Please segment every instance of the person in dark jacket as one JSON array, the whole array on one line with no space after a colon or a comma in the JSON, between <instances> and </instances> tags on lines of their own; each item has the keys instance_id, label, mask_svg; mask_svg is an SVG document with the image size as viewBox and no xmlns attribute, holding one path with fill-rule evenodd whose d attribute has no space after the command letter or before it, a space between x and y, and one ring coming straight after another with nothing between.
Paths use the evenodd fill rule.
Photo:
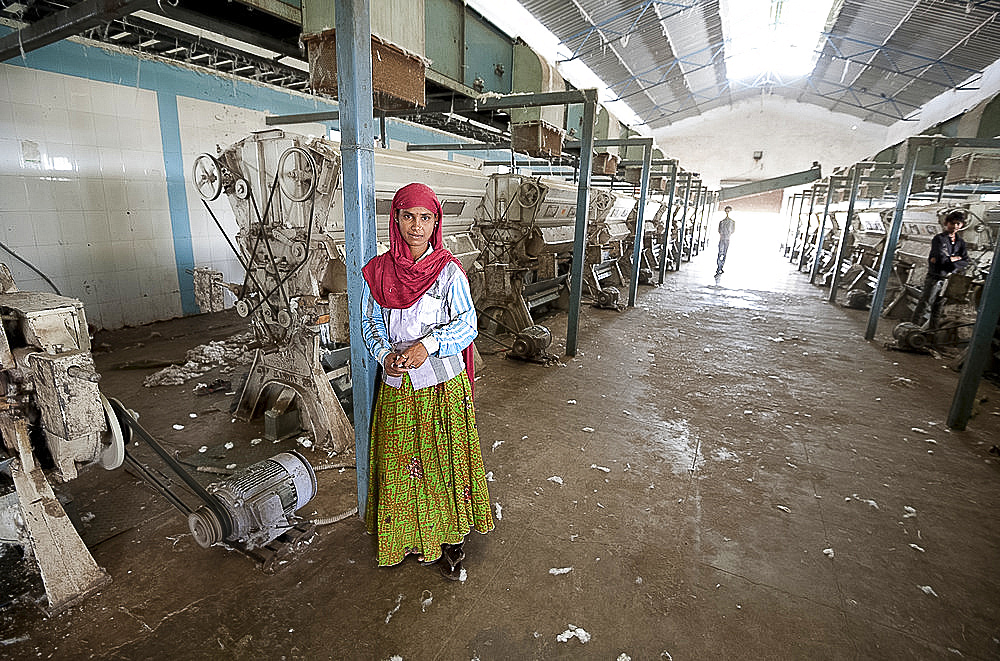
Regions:
<instances>
[{"instance_id":1,"label":"person in dark jacket","mask_svg":"<svg viewBox=\"0 0 1000 661\"><path fill-rule=\"evenodd\" d=\"M943 223L944 231L933 237L928 260L928 268L920 298L913 312L912 323L933 327L938 317L943 300L944 287L948 277L953 273L960 272L967 266L969 261L966 244L958 232L966 225L967 213L964 209L954 209L946 214Z\"/></svg>"}]
</instances>

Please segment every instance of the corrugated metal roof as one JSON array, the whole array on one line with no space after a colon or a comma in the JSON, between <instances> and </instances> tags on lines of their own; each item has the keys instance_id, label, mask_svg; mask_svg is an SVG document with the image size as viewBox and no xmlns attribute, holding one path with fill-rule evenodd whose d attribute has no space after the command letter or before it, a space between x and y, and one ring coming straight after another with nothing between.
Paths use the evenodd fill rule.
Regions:
<instances>
[{"instance_id":1,"label":"corrugated metal roof","mask_svg":"<svg viewBox=\"0 0 1000 661\"><path fill-rule=\"evenodd\" d=\"M939 94L978 77L1000 54L1000 2L967 0L844 0L817 47L819 55L814 71L808 78L787 82L770 80L765 83L768 91L886 125L915 116L920 107ZM725 45L718 0L521 0L522 4L588 66L653 129L760 92L759 88L728 83L725 68Z\"/></svg>"}]
</instances>

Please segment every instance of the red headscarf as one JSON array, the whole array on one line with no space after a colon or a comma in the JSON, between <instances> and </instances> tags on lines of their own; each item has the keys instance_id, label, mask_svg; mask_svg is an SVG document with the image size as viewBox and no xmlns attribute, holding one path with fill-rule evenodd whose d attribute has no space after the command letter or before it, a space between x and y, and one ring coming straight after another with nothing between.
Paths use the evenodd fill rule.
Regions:
<instances>
[{"instance_id":1,"label":"red headscarf","mask_svg":"<svg viewBox=\"0 0 1000 661\"><path fill-rule=\"evenodd\" d=\"M394 196L390 210L389 227L390 246L389 251L373 258L363 267L362 274L376 302L384 308L405 309L411 306L430 288L447 264L453 262L462 269L461 262L449 251L443 247L442 206L431 188L421 183L411 183L398 190ZM397 211L408 208L423 207L435 213L437 221L429 242L433 251L418 261L414 263L409 247L403 239L397 220ZM471 386L474 378L473 347L471 343L463 352Z\"/></svg>"}]
</instances>

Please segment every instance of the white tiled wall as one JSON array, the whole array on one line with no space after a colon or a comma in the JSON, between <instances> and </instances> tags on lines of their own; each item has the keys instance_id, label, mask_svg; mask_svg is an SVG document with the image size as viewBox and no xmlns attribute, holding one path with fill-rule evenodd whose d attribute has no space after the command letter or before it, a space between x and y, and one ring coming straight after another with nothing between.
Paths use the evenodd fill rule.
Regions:
<instances>
[{"instance_id":1,"label":"white tiled wall","mask_svg":"<svg viewBox=\"0 0 1000 661\"><path fill-rule=\"evenodd\" d=\"M97 327L113 328L177 316L181 313L155 92L4 64L0 66L0 219L3 243L48 276L64 295L83 300L89 322ZM51 290L41 277L4 251L0 258L9 265L21 290Z\"/></svg>"}]
</instances>

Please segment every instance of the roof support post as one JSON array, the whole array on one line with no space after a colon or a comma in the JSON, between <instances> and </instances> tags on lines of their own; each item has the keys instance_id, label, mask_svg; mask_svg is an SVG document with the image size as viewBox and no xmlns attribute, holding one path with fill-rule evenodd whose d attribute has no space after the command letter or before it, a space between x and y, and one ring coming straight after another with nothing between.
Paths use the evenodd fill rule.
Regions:
<instances>
[{"instance_id":1,"label":"roof support post","mask_svg":"<svg viewBox=\"0 0 1000 661\"><path fill-rule=\"evenodd\" d=\"M661 251L659 263L658 284L663 284L664 280L672 227L673 213L673 206L674 202L678 171L678 165L676 161L670 163L671 169L665 226L661 247Z\"/></svg>"},{"instance_id":2,"label":"roof support post","mask_svg":"<svg viewBox=\"0 0 1000 661\"><path fill-rule=\"evenodd\" d=\"M690 198L690 191L694 173L688 171L685 175L685 189L682 213L681 225L678 240L678 252L676 256L676 263L675 270L679 271L683 259L685 238L688 205Z\"/></svg>"},{"instance_id":3,"label":"roof support post","mask_svg":"<svg viewBox=\"0 0 1000 661\"><path fill-rule=\"evenodd\" d=\"M597 89L583 90L585 96L580 145L580 172L576 210L576 224L573 249L573 257L570 280L570 298L568 316L566 352L568 356L575 356L577 352L579 319L580 313L589 209L589 189L592 166L592 158L594 138L594 126L596 119Z\"/></svg>"},{"instance_id":4,"label":"roof support post","mask_svg":"<svg viewBox=\"0 0 1000 661\"><path fill-rule=\"evenodd\" d=\"M829 303L835 303L841 276L840 268L846 249L846 245L851 232L851 226L858 192L861 169L860 164L856 164L851 168L850 183L851 189L847 214L835 257L833 277L828 299Z\"/></svg>"},{"instance_id":5,"label":"roof support post","mask_svg":"<svg viewBox=\"0 0 1000 661\"><path fill-rule=\"evenodd\" d=\"M806 220L803 235L802 244L800 248L800 252L797 270L801 272L806 260L805 256L808 238L808 232L811 222L815 206L817 187L813 185L810 195L810 200L809 209Z\"/></svg>"},{"instance_id":6,"label":"roof support post","mask_svg":"<svg viewBox=\"0 0 1000 661\"><path fill-rule=\"evenodd\" d=\"M639 269L642 251L644 247L644 214L649 183L653 146L653 138L646 138L641 141L643 148L643 162L641 176L640 198L638 204L632 261L632 269L628 300L628 306L634 307L636 300L639 278Z\"/></svg>"},{"instance_id":7,"label":"roof support post","mask_svg":"<svg viewBox=\"0 0 1000 661\"><path fill-rule=\"evenodd\" d=\"M375 194L374 180L373 93L371 59L370 0L335 0L337 44L338 96L340 121L343 188L351 361L359 517L364 518L368 491L371 417L373 409L376 366L364 343L361 328L361 297L364 285L360 270L376 253Z\"/></svg>"},{"instance_id":8,"label":"roof support post","mask_svg":"<svg viewBox=\"0 0 1000 661\"><path fill-rule=\"evenodd\" d=\"M1000 253L994 252L992 264L984 287L981 304L977 316L972 338L967 350L959 380L948 416L947 424L951 429L964 430L971 416L975 398L982 375L985 368L1000 315Z\"/></svg>"}]
</instances>

